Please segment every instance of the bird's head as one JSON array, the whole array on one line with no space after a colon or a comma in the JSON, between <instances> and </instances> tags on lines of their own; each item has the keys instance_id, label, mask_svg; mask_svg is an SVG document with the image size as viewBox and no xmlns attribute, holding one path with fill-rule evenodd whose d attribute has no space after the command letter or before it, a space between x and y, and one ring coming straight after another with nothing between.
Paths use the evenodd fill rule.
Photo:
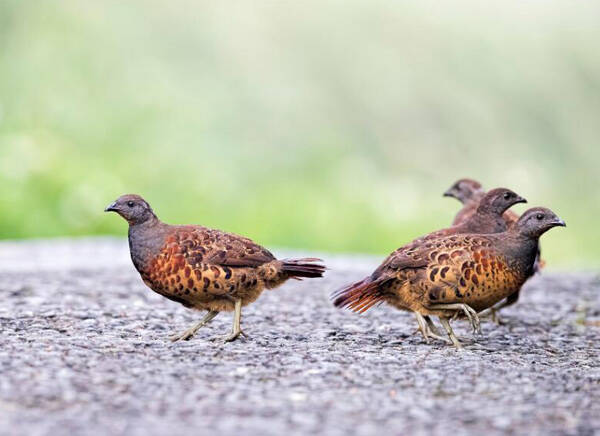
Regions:
<instances>
[{"instance_id":1,"label":"bird's head","mask_svg":"<svg viewBox=\"0 0 600 436\"><path fill-rule=\"evenodd\" d=\"M549 209L541 207L537 207L526 210L512 228L522 235L533 238L539 238L544 233L554 227L559 226L566 227L566 223L553 212Z\"/></svg>"},{"instance_id":2,"label":"bird's head","mask_svg":"<svg viewBox=\"0 0 600 436\"><path fill-rule=\"evenodd\" d=\"M483 212L490 212L501 215L503 213L513 205L519 203L527 203L526 199L520 196L511 190L506 188L497 188L487 192L480 202L478 207L478 211Z\"/></svg>"},{"instance_id":3,"label":"bird's head","mask_svg":"<svg viewBox=\"0 0 600 436\"><path fill-rule=\"evenodd\" d=\"M121 196L115 201L105 208L105 212L116 212L127 221L131 225L143 223L151 219L155 219L156 217L151 207L141 196L133 194L127 194Z\"/></svg>"},{"instance_id":4,"label":"bird's head","mask_svg":"<svg viewBox=\"0 0 600 436\"><path fill-rule=\"evenodd\" d=\"M482 188L480 183L471 179L465 178L457 181L446 191L442 194L447 197L451 197L455 198L464 204L464 203L472 198L476 194L482 192Z\"/></svg>"}]
</instances>

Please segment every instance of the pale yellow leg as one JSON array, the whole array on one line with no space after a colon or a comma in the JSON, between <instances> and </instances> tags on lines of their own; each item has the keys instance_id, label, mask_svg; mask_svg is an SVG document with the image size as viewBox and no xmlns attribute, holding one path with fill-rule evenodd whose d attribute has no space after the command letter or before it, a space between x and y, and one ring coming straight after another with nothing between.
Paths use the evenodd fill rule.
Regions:
<instances>
[{"instance_id":1,"label":"pale yellow leg","mask_svg":"<svg viewBox=\"0 0 600 436\"><path fill-rule=\"evenodd\" d=\"M429 343L429 337L440 340L447 343L450 342L448 339L441 336L435 325L429 316L424 316L418 312L414 312L419 326L418 331L420 331L425 339L426 343Z\"/></svg>"},{"instance_id":2,"label":"pale yellow leg","mask_svg":"<svg viewBox=\"0 0 600 436\"><path fill-rule=\"evenodd\" d=\"M426 343L429 343L428 330L428 328L425 320L421 314L417 312L414 312L419 326L419 330L422 334Z\"/></svg>"},{"instance_id":3,"label":"pale yellow leg","mask_svg":"<svg viewBox=\"0 0 600 436\"><path fill-rule=\"evenodd\" d=\"M475 333L481 333L480 321L478 316L474 309L467 305L462 303L456 303L452 304L435 304L428 307L429 309L438 310L440 309L445 310L450 310L463 311L468 318L472 326Z\"/></svg>"},{"instance_id":4,"label":"pale yellow leg","mask_svg":"<svg viewBox=\"0 0 600 436\"><path fill-rule=\"evenodd\" d=\"M188 340L195 335L196 332L202 327L208 324L213 319L217 316L219 312L215 311L209 311L201 321L193 326L182 333L170 337L170 340L173 342L181 340Z\"/></svg>"},{"instance_id":5,"label":"pale yellow leg","mask_svg":"<svg viewBox=\"0 0 600 436\"><path fill-rule=\"evenodd\" d=\"M462 347L462 346L458 339L455 335L453 331L447 318L441 317L439 317L440 322L447 332L449 337L451 341L457 349L463 348Z\"/></svg>"},{"instance_id":6,"label":"pale yellow leg","mask_svg":"<svg viewBox=\"0 0 600 436\"><path fill-rule=\"evenodd\" d=\"M481 311L480 317L488 317L492 320L491 321L499 325L505 324L499 313L499 310L506 306L505 302L500 304L489 308L482 312Z\"/></svg>"},{"instance_id":7,"label":"pale yellow leg","mask_svg":"<svg viewBox=\"0 0 600 436\"><path fill-rule=\"evenodd\" d=\"M225 338L225 342L230 342L236 340L240 335L246 336L241 329L241 317L242 299L236 299L235 304L235 308L233 320L232 332Z\"/></svg>"}]
</instances>

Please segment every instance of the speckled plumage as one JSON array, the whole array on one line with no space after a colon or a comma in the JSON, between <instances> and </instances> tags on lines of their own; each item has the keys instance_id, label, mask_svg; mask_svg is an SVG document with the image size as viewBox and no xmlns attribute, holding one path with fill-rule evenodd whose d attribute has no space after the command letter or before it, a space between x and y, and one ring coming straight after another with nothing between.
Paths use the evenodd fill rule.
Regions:
<instances>
[{"instance_id":1,"label":"speckled plumage","mask_svg":"<svg viewBox=\"0 0 600 436\"><path fill-rule=\"evenodd\" d=\"M201 226L189 225L169 225L160 221L146 202L139 196L125 195L107 209L117 211L129 222L129 244L132 261L147 286L164 297L180 303L186 307L214 312L233 311L238 300L244 306L255 301L265 289L270 289L278 286L290 278L321 277L326 269L315 258L281 260L276 259L272 253L245 237ZM140 208L139 217L129 217L128 203Z\"/></svg>"},{"instance_id":2,"label":"speckled plumage","mask_svg":"<svg viewBox=\"0 0 600 436\"><path fill-rule=\"evenodd\" d=\"M472 179L458 179L443 195L455 198L463 204L463 206L456 215L452 223L452 227L458 226L462 226L471 221L483 199L487 194L479 182ZM511 210L506 210L502 216L507 228L513 225L519 219L519 215ZM538 244L536 259L532 271L532 275L537 273L544 267L545 263L541 258L541 249ZM503 302L502 308L518 302L520 289L518 289ZM488 233L483 232L478 229L473 228L473 233Z\"/></svg>"},{"instance_id":3,"label":"speckled plumage","mask_svg":"<svg viewBox=\"0 0 600 436\"><path fill-rule=\"evenodd\" d=\"M401 247L385 259L372 275L333 294L334 306L347 308L361 313L383 301L399 309L408 310L424 315L434 315L447 318L451 315L448 311L433 306L443 304L466 304L477 312L490 307L518 290L531 273L536 258L538 238L543 232L556 225L565 225L550 210L535 207L524 214L519 222L505 232L494 234L465 234L446 236ZM549 223L547 228L536 230L536 216L540 216Z\"/></svg>"},{"instance_id":4,"label":"speckled plumage","mask_svg":"<svg viewBox=\"0 0 600 436\"><path fill-rule=\"evenodd\" d=\"M528 273L529 245L522 247L517 239L488 235L465 234L443 237L423 243L419 246L403 247L393 252L368 279L367 283L376 285L359 298L351 293L343 293L335 302L335 306L348 307L359 312L363 312L375 304L384 301L396 307L431 315L444 315L428 308L432 302L439 303L466 303L477 311L487 308L504 298L522 284ZM527 253L515 257L505 256L504 251L513 246L515 252L525 249Z\"/></svg>"},{"instance_id":5,"label":"speckled plumage","mask_svg":"<svg viewBox=\"0 0 600 436\"><path fill-rule=\"evenodd\" d=\"M156 292L187 307L203 310L230 311L234 309L234 298L241 298L243 306L255 301L265 288L274 288L292 276L296 277L291 270L289 262L278 260L267 250L244 237L200 226L170 226L160 222L147 229L132 229L129 237L133 262L145 283ZM149 239L157 249L149 249L143 248Z\"/></svg>"}]
</instances>

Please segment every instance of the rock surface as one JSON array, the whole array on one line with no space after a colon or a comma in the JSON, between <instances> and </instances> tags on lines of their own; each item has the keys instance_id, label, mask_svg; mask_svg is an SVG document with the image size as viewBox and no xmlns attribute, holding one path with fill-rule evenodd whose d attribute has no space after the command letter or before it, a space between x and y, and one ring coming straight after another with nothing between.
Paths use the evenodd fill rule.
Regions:
<instances>
[{"instance_id":1,"label":"rock surface","mask_svg":"<svg viewBox=\"0 0 600 436\"><path fill-rule=\"evenodd\" d=\"M425 344L419 335L413 335L416 323L412 315L381 306L362 316L334 309L328 300L328 292L371 271L381 259L372 257L325 256L330 270L322 281L290 282L274 291L266 291L258 302L244 309L242 325L251 338L224 344L220 338L230 330L231 314L222 314L190 341L172 344L166 337L186 328L202 316L147 290L130 263L123 240L90 239L0 244L0 435L157 435L161 434L270 435L292 434L363 435L408 434L600 434L600 279L596 273L563 274L546 272L528 282L517 305L503 311L506 325L483 324L483 336L473 337L462 320L453 324L467 347L459 352L441 343Z\"/></svg>"}]
</instances>

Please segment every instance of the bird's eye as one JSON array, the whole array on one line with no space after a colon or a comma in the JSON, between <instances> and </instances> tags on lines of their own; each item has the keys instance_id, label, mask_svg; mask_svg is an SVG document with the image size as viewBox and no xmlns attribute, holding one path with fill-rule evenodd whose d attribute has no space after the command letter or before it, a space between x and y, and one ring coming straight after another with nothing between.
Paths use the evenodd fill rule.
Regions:
<instances>
[{"instance_id":1,"label":"bird's eye","mask_svg":"<svg viewBox=\"0 0 600 436\"><path fill-rule=\"evenodd\" d=\"M507 192L505 192L503 197L504 197L505 200L507 200L511 197L511 193Z\"/></svg>"},{"instance_id":2,"label":"bird's eye","mask_svg":"<svg viewBox=\"0 0 600 436\"><path fill-rule=\"evenodd\" d=\"M134 202L132 201L128 201L127 204L127 206L131 208L134 207Z\"/></svg>"},{"instance_id":3,"label":"bird's eye","mask_svg":"<svg viewBox=\"0 0 600 436\"><path fill-rule=\"evenodd\" d=\"M542 220L544 217L545 216L541 213L539 213L536 215L536 219L538 220Z\"/></svg>"}]
</instances>

